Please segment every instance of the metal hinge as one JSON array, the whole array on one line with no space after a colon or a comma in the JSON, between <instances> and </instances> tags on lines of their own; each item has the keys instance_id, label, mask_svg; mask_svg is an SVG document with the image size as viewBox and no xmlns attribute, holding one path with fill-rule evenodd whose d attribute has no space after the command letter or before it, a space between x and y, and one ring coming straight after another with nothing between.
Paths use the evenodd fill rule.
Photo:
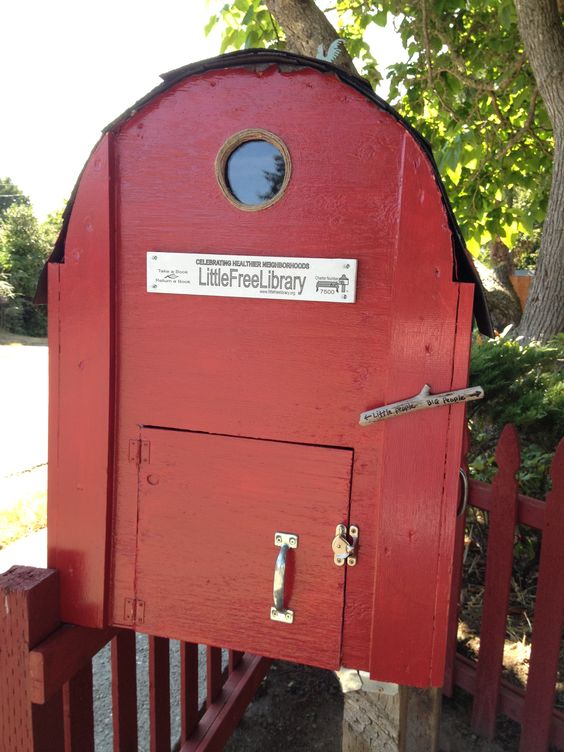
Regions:
<instances>
[{"instance_id":1,"label":"metal hinge","mask_svg":"<svg viewBox=\"0 0 564 752\"><path fill-rule=\"evenodd\" d=\"M335 537L332 542L332 548L334 555L334 563L338 566L344 566L346 560L347 566L355 566L357 562L357 549L359 533L358 527L354 525L350 525L347 532L347 527L343 523L336 526L336 532ZM350 541L345 537L350 535Z\"/></svg>"},{"instance_id":2,"label":"metal hinge","mask_svg":"<svg viewBox=\"0 0 564 752\"><path fill-rule=\"evenodd\" d=\"M137 464L145 464L150 462L150 441L138 439L129 439L129 454L128 456L129 462L134 462Z\"/></svg>"},{"instance_id":3,"label":"metal hinge","mask_svg":"<svg viewBox=\"0 0 564 752\"><path fill-rule=\"evenodd\" d=\"M145 601L132 598L126 598L124 601L124 622L127 624L132 624L136 625L144 623Z\"/></svg>"}]
</instances>

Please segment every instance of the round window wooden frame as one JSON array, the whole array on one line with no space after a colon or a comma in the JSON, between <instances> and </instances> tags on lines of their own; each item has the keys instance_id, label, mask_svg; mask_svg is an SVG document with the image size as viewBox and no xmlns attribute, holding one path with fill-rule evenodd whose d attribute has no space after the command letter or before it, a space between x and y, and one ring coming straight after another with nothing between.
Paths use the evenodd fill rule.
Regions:
<instances>
[{"instance_id":1,"label":"round window wooden frame","mask_svg":"<svg viewBox=\"0 0 564 752\"><path fill-rule=\"evenodd\" d=\"M244 130L233 135L223 145L217 155L215 165L216 177L222 192L232 205L241 210L253 212L263 210L268 208L281 199L285 192L291 176L292 168L289 150L280 138L267 130L254 128ZM246 204L238 200L229 188L226 176L227 160L238 147L247 142L256 140L265 141L276 147L282 155L285 163L285 174L280 189L275 196L260 204Z\"/></svg>"}]
</instances>

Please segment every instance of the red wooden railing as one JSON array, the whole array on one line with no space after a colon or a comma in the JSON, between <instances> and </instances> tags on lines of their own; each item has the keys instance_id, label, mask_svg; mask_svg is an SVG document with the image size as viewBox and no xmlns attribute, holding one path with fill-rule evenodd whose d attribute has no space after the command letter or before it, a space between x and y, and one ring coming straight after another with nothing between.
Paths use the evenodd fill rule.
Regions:
<instances>
[{"instance_id":1,"label":"red wooden railing","mask_svg":"<svg viewBox=\"0 0 564 752\"><path fill-rule=\"evenodd\" d=\"M449 641L444 692L450 696L456 684L474 695L471 724L474 731L489 738L494 736L497 716L502 713L521 724L520 752L546 752L551 744L564 751L564 713L554 706L555 687L564 620L564 440L560 443L551 467L552 489L545 502L520 494L515 479L520 463L518 436L514 426L505 426L496 449L497 475L491 485L477 481L470 481L469 504L490 514L484 596L480 633L480 646L477 662L458 653L456 639L460 596L462 583L465 521L462 517L458 522L449 632ZM513 561L516 524L526 525L542 532L542 538L528 679L525 691L502 679L502 663Z\"/></svg>"},{"instance_id":2,"label":"red wooden railing","mask_svg":"<svg viewBox=\"0 0 564 752\"><path fill-rule=\"evenodd\" d=\"M135 635L132 631L91 629L61 624L58 615L58 576L55 570L15 567L0 577L0 752L94 752L94 715L92 657L111 640L113 752L138 752L138 725L136 684L137 660ZM217 647L206 647L206 700L199 704L199 675L198 644L180 643L180 752L213 752L222 750L271 664L267 659L229 650L227 667L222 669L222 649ZM171 740L171 712L169 639L149 636L149 720L151 752L171 752L179 740Z\"/></svg>"},{"instance_id":3,"label":"red wooden railing","mask_svg":"<svg viewBox=\"0 0 564 752\"><path fill-rule=\"evenodd\" d=\"M469 504L489 513L489 533L480 650L477 662L458 653L456 639L459 601L463 574L464 518L458 520L447 663L444 691L448 696L456 684L474 695L472 726L477 733L493 737L497 717L501 712L521 724L520 752L546 752L551 744L564 751L564 712L554 707L554 693L564 614L564 441L559 445L551 470L553 487L545 502L519 494L514 476L519 466L518 438L513 426L504 428L496 453L499 470L492 485L471 480ZM0 752L94 752L94 734L92 657L111 641L113 752L137 752L139 734L136 684L137 656L134 632L118 630L96 630L60 624L58 576L54 570L15 567L0 577ZM171 704L179 702L181 752L212 752L222 750L271 663L265 658L229 651L227 666L223 669L221 648L206 647L206 700L199 702L200 669L198 644L180 643L180 690L178 699L171 697L169 640L149 637L149 680L150 752L170 752L174 742L171 738ZM516 523L541 530L542 538L528 683L525 691L502 679L502 663Z\"/></svg>"}]
</instances>

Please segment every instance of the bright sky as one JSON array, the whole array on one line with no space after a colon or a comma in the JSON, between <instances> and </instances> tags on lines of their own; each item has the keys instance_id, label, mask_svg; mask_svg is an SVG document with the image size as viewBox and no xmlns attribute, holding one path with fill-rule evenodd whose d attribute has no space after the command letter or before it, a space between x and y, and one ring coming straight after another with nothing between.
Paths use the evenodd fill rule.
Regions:
<instances>
[{"instance_id":1,"label":"bright sky","mask_svg":"<svg viewBox=\"0 0 564 752\"><path fill-rule=\"evenodd\" d=\"M58 209L70 194L79 173L103 127L135 101L160 82L159 74L197 60L214 56L219 53L220 33L217 29L206 39L203 29L214 8L224 3L218 0L163 0L32 0L6 0L2 5L0 39L2 53L0 133L0 177L10 177L31 199L37 216L42 219L50 212ZM402 56L401 43L393 32L373 26L369 36L382 69Z\"/></svg>"}]
</instances>

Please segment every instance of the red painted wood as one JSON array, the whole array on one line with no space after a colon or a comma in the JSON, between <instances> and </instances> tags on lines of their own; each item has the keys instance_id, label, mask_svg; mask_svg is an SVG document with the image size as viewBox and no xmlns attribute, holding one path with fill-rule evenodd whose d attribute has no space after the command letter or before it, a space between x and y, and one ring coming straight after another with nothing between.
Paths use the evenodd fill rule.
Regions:
<instances>
[{"instance_id":1,"label":"red painted wood","mask_svg":"<svg viewBox=\"0 0 564 752\"><path fill-rule=\"evenodd\" d=\"M65 745L65 752L94 752L94 725L93 702L93 687L92 664L88 661L69 681L63 688L64 735Z\"/></svg>"},{"instance_id":2,"label":"red painted wood","mask_svg":"<svg viewBox=\"0 0 564 752\"><path fill-rule=\"evenodd\" d=\"M520 752L540 752L548 748L550 739L555 685L564 621L564 589L561 584L564 565L564 439L558 446L551 468L552 488L546 499L545 523L543 532L533 627L531 656L523 716Z\"/></svg>"},{"instance_id":3,"label":"red painted wood","mask_svg":"<svg viewBox=\"0 0 564 752\"><path fill-rule=\"evenodd\" d=\"M271 663L269 659L249 655L245 655L240 664L227 679L223 692L215 703L207 709L194 735L182 745L181 752L221 752L255 694Z\"/></svg>"},{"instance_id":4,"label":"red painted wood","mask_svg":"<svg viewBox=\"0 0 564 752\"><path fill-rule=\"evenodd\" d=\"M460 468L465 465L466 448L464 448L468 430L465 405L458 405L449 409L448 414L449 419L445 461L438 546L439 551L436 572L436 594L432 648L430 660L430 686L441 687L445 679L446 654L449 637L450 604L453 593L451 580L453 576L457 526L457 515L460 497ZM468 382L470 354L472 339L472 329L469 323L472 319L474 295L474 285L460 285L454 347L453 368L451 389L463 388Z\"/></svg>"},{"instance_id":5,"label":"red painted wood","mask_svg":"<svg viewBox=\"0 0 564 752\"><path fill-rule=\"evenodd\" d=\"M240 651L228 650L228 668L230 674L240 663L244 654Z\"/></svg>"},{"instance_id":6,"label":"red painted wood","mask_svg":"<svg viewBox=\"0 0 564 752\"><path fill-rule=\"evenodd\" d=\"M221 692L223 684L222 659L222 655L221 648L207 646L206 651L207 670L206 677L206 706L209 707L217 699Z\"/></svg>"},{"instance_id":7,"label":"red painted wood","mask_svg":"<svg viewBox=\"0 0 564 752\"><path fill-rule=\"evenodd\" d=\"M498 713L503 714L521 724L525 695L525 691L502 678L500 688ZM455 684L471 694L475 694L477 664L472 660L457 653L455 663ZM558 749L564 748L564 712L553 706L551 729L551 743Z\"/></svg>"},{"instance_id":8,"label":"red painted wood","mask_svg":"<svg viewBox=\"0 0 564 752\"><path fill-rule=\"evenodd\" d=\"M50 412L48 510L48 565L59 570L61 578L61 617L67 622L94 627L105 626L105 595L107 591L107 528L109 516L108 490L111 486L110 449L110 343L111 321L110 280L110 135L100 142L88 161L81 179L68 229L64 264L50 265L49 276L50 334Z\"/></svg>"},{"instance_id":9,"label":"red painted wood","mask_svg":"<svg viewBox=\"0 0 564 752\"><path fill-rule=\"evenodd\" d=\"M107 550L108 488L113 491L113 448L107 443L115 393L116 423L110 622L123 626L125 600L135 597L138 530L137 466L128 459L130 440L139 438L139 425L301 444L348 448L354 451L350 520L361 528L361 550L358 567L348 570L341 662L405 684L426 685L442 676L454 530L452 508L460 408L431 411L363 429L357 424L360 411L417 393L426 381L435 391L450 389L455 371L466 364L465 347L455 348L455 338L470 325L462 320L462 287L452 282L452 239L440 193L427 158L403 126L337 78L312 70L280 71L274 66L268 70L234 69L211 71L182 81L111 132L115 160L105 145L109 180L91 201L98 221L88 222L95 156L84 173L73 213L60 274L59 373L53 388L66 398L50 453L56 466L50 493L54 506L51 560L63 570L65 611L75 622L98 626L104 621ZM360 262L357 301L353 306L146 294L145 253L156 250L357 258ZM288 146L294 170L285 196L265 211L239 212L225 199L214 176L215 156L234 131L258 126L277 133ZM83 253L103 224L112 231L97 239L97 254ZM161 607L161 634L172 634L179 624L164 622L169 609ZM417 654L411 648L416 623L425 626L417 633ZM73 265L72 249L80 251L80 263ZM107 352L114 341L118 363ZM64 470L57 470L57 456L64 457ZM220 640L229 648L252 649ZM311 660L297 651L287 657ZM89 429L76 434L77 421ZM92 398L91 377L99 389Z\"/></svg>"},{"instance_id":10,"label":"red painted wood","mask_svg":"<svg viewBox=\"0 0 564 752\"><path fill-rule=\"evenodd\" d=\"M14 567L0 577L0 685L0 740L6 752L63 752L63 727L62 702L60 693L44 706L32 705L29 683L29 652L59 626L59 582L57 573L51 570L22 567Z\"/></svg>"},{"instance_id":11,"label":"red painted wood","mask_svg":"<svg viewBox=\"0 0 564 752\"><path fill-rule=\"evenodd\" d=\"M445 675L443 683L443 693L449 697L453 694L455 683L455 663L457 647L457 638L462 582L465 532L466 520L466 510L460 510L460 515L456 520L455 543L453 562L453 570L449 610L445 670ZM468 428L465 430L463 440L462 465L461 466L468 475L468 466L466 458L470 440Z\"/></svg>"},{"instance_id":12,"label":"red painted wood","mask_svg":"<svg viewBox=\"0 0 564 752\"><path fill-rule=\"evenodd\" d=\"M98 630L70 625L63 625L43 642L30 652L29 659L31 700L35 703L42 704L57 692L82 668L87 665L96 654L112 637L114 632L110 630Z\"/></svg>"},{"instance_id":13,"label":"red painted wood","mask_svg":"<svg viewBox=\"0 0 564 752\"><path fill-rule=\"evenodd\" d=\"M199 672L198 649L198 645L193 643L181 642L180 645L181 689L181 742L183 743L189 738L196 728L200 717L199 696L199 685L198 678Z\"/></svg>"},{"instance_id":14,"label":"red painted wood","mask_svg":"<svg viewBox=\"0 0 564 752\"><path fill-rule=\"evenodd\" d=\"M340 666L341 628L345 568L334 566L331 544L337 524L348 519L352 453L346 450L156 429L143 429L142 436L151 442L150 463L140 466L137 577L137 598L144 602L144 622L137 627L145 632L236 649L247 648L255 654L277 656L335 669ZM298 548L287 553L285 606L294 610L294 623L288 624L270 620L274 569L279 551L273 537L277 531L297 534L299 538Z\"/></svg>"},{"instance_id":15,"label":"red painted wood","mask_svg":"<svg viewBox=\"0 0 564 752\"><path fill-rule=\"evenodd\" d=\"M430 410L383 422L368 429L375 429L373 441L383 441L381 459L384 470L379 487L379 503L375 508L374 527L378 534L375 553L377 577L373 593L370 668L372 677L414 686L441 685L444 669L444 643L438 663L440 673L438 680L432 670L439 607L446 626L446 607L449 595L454 537L455 495L445 499L445 476L448 472L452 483L453 465L460 464L460 446L448 453L455 434L449 434L449 410ZM453 285L444 250L450 240L442 206L436 204L430 168L415 144L406 135L402 156L402 173L396 255L394 259L391 308L387 363L383 365L387 380L382 402L386 404L417 394L426 382L435 392L448 391L452 382L456 331L463 326L457 320L459 286ZM447 527L447 504L450 508L451 522ZM436 602L439 591L443 593L441 603ZM357 634L353 642L361 644ZM440 638L447 641L444 630Z\"/></svg>"},{"instance_id":16,"label":"red painted wood","mask_svg":"<svg viewBox=\"0 0 564 752\"><path fill-rule=\"evenodd\" d=\"M480 647L471 723L473 729L481 735L493 738L497 714L510 586L512 571L515 528L517 521L517 496L518 486L515 476L520 464L519 441L515 426L507 425L503 430L496 449L496 462L499 468L493 482L493 505L490 513L484 598L480 631Z\"/></svg>"},{"instance_id":17,"label":"red painted wood","mask_svg":"<svg viewBox=\"0 0 564 752\"><path fill-rule=\"evenodd\" d=\"M517 522L539 530L544 529L545 502L522 494L518 494L518 511ZM491 511L493 502L493 488L491 484L476 480L470 480L469 503L473 506L477 507L486 511Z\"/></svg>"},{"instance_id":18,"label":"red painted wood","mask_svg":"<svg viewBox=\"0 0 564 752\"><path fill-rule=\"evenodd\" d=\"M169 649L169 640L159 637L149 636L149 693L150 715L150 752L170 752L171 744L170 703L170 693L169 674L170 670Z\"/></svg>"},{"instance_id":19,"label":"red painted wood","mask_svg":"<svg viewBox=\"0 0 564 752\"><path fill-rule=\"evenodd\" d=\"M135 633L131 631L120 630L112 641L111 650L112 674L112 716L114 747L114 752L137 752L138 748L137 717L136 648Z\"/></svg>"}]
</instances>

